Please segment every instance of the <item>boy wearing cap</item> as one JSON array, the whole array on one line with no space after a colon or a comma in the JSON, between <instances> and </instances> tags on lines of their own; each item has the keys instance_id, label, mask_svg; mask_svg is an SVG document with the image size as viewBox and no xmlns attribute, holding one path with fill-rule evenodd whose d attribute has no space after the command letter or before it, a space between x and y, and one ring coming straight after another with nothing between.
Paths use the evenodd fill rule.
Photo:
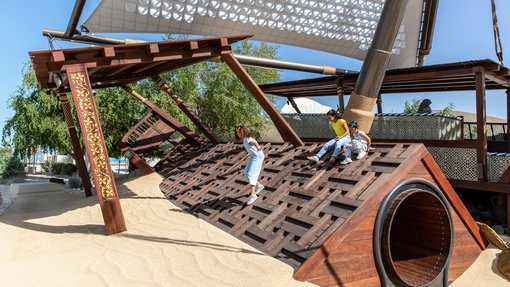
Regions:
<instances>
[{"instance_id":1,"label":"boy wearing cap","mask_svg":"<svg viewBox=\"0 0 510 287\"><path fill-rule=\"evenodd\" d=\"M353 121L348 124L349 132L350 130L351 141L344 146L345 154L345 159L339 163L343 165L351 163L352 161L351 157L352 153L357 153L356 159L362 159L366 154L371 144L371 140L369 136L358 128L358 122Z\"/></svg>"}]
</instances>

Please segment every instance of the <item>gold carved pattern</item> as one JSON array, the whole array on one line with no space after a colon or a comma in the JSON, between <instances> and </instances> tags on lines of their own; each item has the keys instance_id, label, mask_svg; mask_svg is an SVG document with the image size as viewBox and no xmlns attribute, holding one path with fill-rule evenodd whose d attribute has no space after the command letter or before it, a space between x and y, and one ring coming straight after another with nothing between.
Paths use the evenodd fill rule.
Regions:
<instances>
[{"instance_id":1,"label":"gold carved pattern","mask_svg":"<svg viewBox=\"0 0 510 287\"><path fill-rule=\"evenodd\" d=\"M92 155L91 159L94 163L95 167L94 171L94 177L97 181L101 195L106 200L112 199L116 198L111 177L107 167L107 160L106 153L103 147L99 130L98 120L94 112L90 94L89 92L84 73L79 72L70 74L71 81L75 89L75 93L78 100L78 107L81 111L84 128L84 133L86 136L86 140L89 144Z\"/></svg>"}]
</instances>

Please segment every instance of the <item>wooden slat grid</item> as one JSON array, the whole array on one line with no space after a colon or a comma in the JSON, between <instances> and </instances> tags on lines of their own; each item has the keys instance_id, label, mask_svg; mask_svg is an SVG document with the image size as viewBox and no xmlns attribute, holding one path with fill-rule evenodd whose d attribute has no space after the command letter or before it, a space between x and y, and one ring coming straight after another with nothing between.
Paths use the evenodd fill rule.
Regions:
<instances>
[{"instance_id":1,"label":"wooden slat grid","mask_svg":"<svg viewBox=\"0 0 510 287\"><path fill-rule=\"evenodd\" d=\"M305 158L319 150L323 143L312 143L296 148L289 144L262 144L266 157L260 179L265 188L252 206L245 206L249 193L243 172L248 155L241 144L226 143L221 145L197 147L180 154L175 153L166 159L167 165L161 164L160 171L166 177L160 186L167 197L182 208L200 217L264 252L297 268L321 246L324 242L372 194L374 185L381 185L410 154L415 149L414 144L392 144L376 145L376 149L369 156L345 166L328 163L330 152L323 157L326 161L313 165Z\"/></svg>"}]
</instances>

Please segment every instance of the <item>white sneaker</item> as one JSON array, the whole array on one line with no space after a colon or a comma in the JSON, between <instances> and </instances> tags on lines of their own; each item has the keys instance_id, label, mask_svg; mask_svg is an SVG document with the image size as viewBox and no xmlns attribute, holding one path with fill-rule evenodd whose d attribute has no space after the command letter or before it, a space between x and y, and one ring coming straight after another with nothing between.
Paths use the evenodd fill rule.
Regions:
<instances>
[{"instance_id":1,"label":"white sneaker","mask_svg":"<svg viewBox=\"0 0 510 287\"><path fill-rule=\"evenodd\" d=\"M357 160L361 159L365 157L366 153L367 152L363 151L359 153L356 158Z\"/></svg>"},{"instance_id":2,"label":"white sneaker","mask_svg":"<svg viewBox=\"0 0 510 287\"><path fill-rule=\"evenodd\" d=\"M352 163L352 159L351 158L347 158L340 162L341 165L345 165L351 163Z\"/></svg>"},{"instance_id":3,"label":"white sneaker","mask_svg":"<svg viewBox=\"0 0 510 287\"><path fill-rule=\"evenodd\" d=\"M315 156L311 156L307 157L308 160L318 163L320 159L317 155L313 155Z\"/></svg>"},{"instance_id":4,"label":"white sneaker","mask_svg":"<svg viewBox=\"0 0 510 287\"><path fill-rule=\"evenodd\" d=\"M259 194L265 187L262 185L257 185L257 189L255 194Z\"/></svg>"},{"instance_id":5,"label":"white sneaker","mask_svg":"<svg viewBox=\"0 0 510 287\"><path fill-rule=\"evenodd\" d=\"M256 195L250 195L249 198L248 202L245 204L250 205L252 204L257 200L258 196Z\"/></svg>"}]
</instances>

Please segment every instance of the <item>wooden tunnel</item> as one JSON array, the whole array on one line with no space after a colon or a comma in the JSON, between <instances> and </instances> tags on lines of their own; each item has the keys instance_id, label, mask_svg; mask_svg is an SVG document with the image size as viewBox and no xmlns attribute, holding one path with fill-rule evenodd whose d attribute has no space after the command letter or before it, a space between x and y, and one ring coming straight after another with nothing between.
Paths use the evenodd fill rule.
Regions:
<instances>
[{"instance_id":1,"label":"wooden tunnel","mask_svg":"<svg viewBox=\"0 0 510 287\"><path fill-rule=\"evenodd\" d=\"M422 144L375 144L376 149L363 159L344 166L327 162L312 164L305 158L320 149L321 143L311 143L295 148L288 144L262 144L267 156L260 180L266 187L252 206L246 206L248 191L242 173L247 155L241 144L225 143L214 146L206 145L190 150L184 154L176 153L166 159L166 165L160 165L160 171L166 178L160 186L168 198L181 207L272 256L292 266L295 270L294 277L299 280L312 282L321 286L442 286L456 279L472 264L486 245L474 221L429 153Z\"/></svg>"}]
</instances>

